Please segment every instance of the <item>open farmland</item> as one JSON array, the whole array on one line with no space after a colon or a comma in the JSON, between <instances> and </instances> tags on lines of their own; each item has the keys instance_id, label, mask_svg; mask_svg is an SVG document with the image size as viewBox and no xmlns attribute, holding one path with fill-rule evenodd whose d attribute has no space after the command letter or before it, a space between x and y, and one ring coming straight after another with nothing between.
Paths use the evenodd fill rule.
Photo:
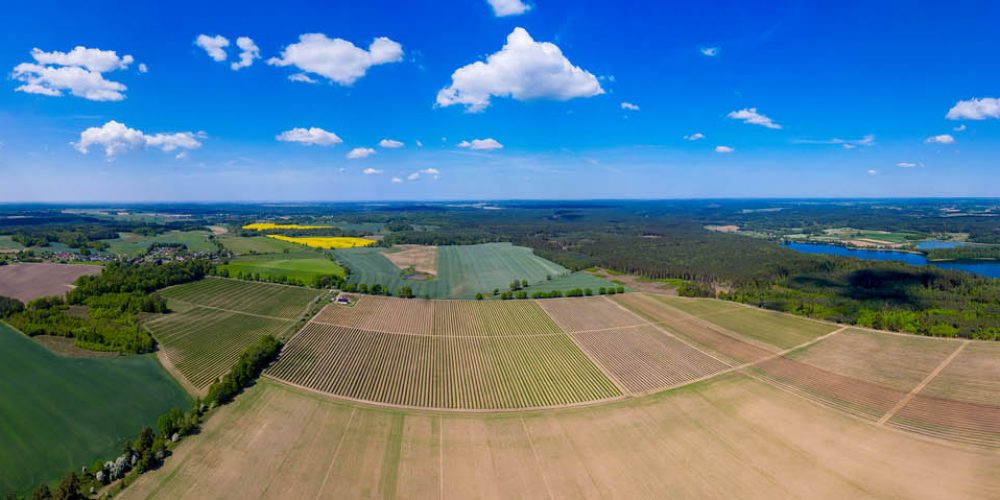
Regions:
<instances>
[{"instance_id":1,"label":"open farmland","mask_svg":"<svg viewBox=\"0 0 1000 500\"><path fill-rule=\"evenodd\" d=\"M152 244L183 244L190 252L203 253L214 253L217 249L211 238L212 234L210 231L170 231L152 237L133 233L121 233L117 239L101 240L109 245L107 252L117 255L121 255L129 257L135 257L146 253Z\"/></svg>"},{"instance_id":2,"label":"open farmland","mask_svg":"<svg viewBox=\"0 0 1000 500\"><path fill-rule=\"evenodd\" d=\"M228 250L237 256L259 254L278 254L286 252L301 252L303 248L300 245L262 236L248 237L243 237L232 235L217 236L220 243Z\"/></svg>"},{"instance_id":3,"label":"open farmland","mask_svg":"<svg viewBox=\"0 0 1000 500\"><path fill-rule=\"evenodd\" d=\"M327 306L315 317L313 321L330 325L356 328L364 330L425 335L431 335L433 331L435 302L423 300L407 300L373 296L360 296L352 307L332 304Z\"/></svg>"},{"instance_id":4,"label":"open farmland","mask_svg":"<svg viewBox=\"0 0 1000 500\"><path fill-rule=\"evenodd\" d=\"M145 325L163 349L171 365L196 389L203 390L217 377L223 375L233 364L241 353L261 337L268 334L280 337L290 334L296 318L304 312L308 304L319 296L320 291L288 286L213 278L165 289L161 293L170 300L180 304L179 310L149 322Z\"/></svg>"},{"instance_id":5,"label":"open farmland","mask_svg":"<svg viewBox=\"0 0 1000 500\"><path fill-rule=\"evenodd\" d=\"M199 281L167 288L157 292L167 299L207 307L292 320L302 313L307 304L316 298L322 292L312 289L273 284L209 277Z\"/></svg>"},{"instance_id":6,"label":"open farmland","mask_svg":"<svg viewBox=\"0 0 1000 500\"><path fill-rule=\"evenodd\" d=\"M513 279L529 281L528 293L557 285L560 290L575 288L585 280L596 288L600 286L612 286L612 284L591 276L581 278L561 266L535 255L530 248L514 246L508 243L491 243L478 245L438 246L436 278L429 280L408 280L401 276L402 269L388 259L381 249L363 248L336 250L335 257L351 270L350 283L380 284L392 290L396 290L403 286L410 286L416 295L422 297L471 299L478 293L491 294L494 289L507 290ZM561 279L573 280L562 283Z\"/></svg>"},{"instance_id":7,"label":"open farmland","mask_svg":"<svg viewBox=\"0 0 1000 500\"><path fill-rule=\"evenodd\" d=\"M588 297L584 298L565 298L538 300L537 304L549 314L564 331L569 332L610 329L637 326L648 322L644 319L639 317L617 304L603 297Z\"/></svg>"},{"instance_id":8,"label":"open farmland","mask_svg":"<svg viewBox=\"0 0 1000 500\"><path fill-rule=\"evenodd\" d=\"M265 278L276 278L283 277L297 280L306 285L310 284L317 278L325 276L338 276L342 278L346 276L346 270L338 264L325 256L309 253L304 254L282 254L239 257L231 260L226 264L219 266L220 270L225 270L232 277L237 277L242 273L248 275L258 275Z\"/></svg>"},{"instance_id":9,"label":"open farmland","mask_svg":"<svg viewBox=\"0 0 1000 500\"><path fill-rule=\"evenodd\" d=\"M400 269L406 269L411 267L417 272L432 277L437 274L437 260L438 248L435 246L413 245L396 245L391 248L383 249L382 253L389 260Z\"/></svg>"},{"instance_id":10,"label":"open farmland","mask_svg":"<svg viewBox=\"0 0 1000 500\"><path fill-rule=\"evenodd\" d=\"M120 452L122 439L134 437L142 427L154 424L159 415L173 407L185 409L190 403L184 391L159 364L154 355L89 358L64 358L51 353L44 347L0 322L0 432L0 494L26 493L43 481L50 481L97 459L106 459Z\"/></svg>"},{"instance_id":11,"label":"open farmland","mask_svg":"<svg viewBox=\"0 0 1000 500\"><path fill-rule=\"evenodd\" d=\"M81 276L98 274L102 271L100 266L50 263L20 263L9 265L0 266L0 296L12 297L25 302L39 297L50 296L62 296L71 289L72 283Z\"/></svg>"},{"instance_id":12,"label":"open farmland","mask_svg":"<svg viewBox=\"0 0 1000 500\"><path fill-rule=\"evenodd\" d=\"M313 323L301 331L288 343L276 364L267 371L267 375L298 385L348 398L401 406L456 409L504 409L555 406L612 398L620 395L618 390L566 335L450 337L375 332Z\"/></svg>"},{"instance_id":13,"label":"open farmland","mask_svg":"<svg viewBox=\"0 0 1000 500\"><path fill-rule=\"evenodd\" d=\"M447 336L512 336L562 333L560 329L538 305L530 301L471 302L467 301L436 301L434 314L435 334Z\"/></svg>"},{"instance_id":14,"label":"open farmland","mask_svg":"<svg viewBox=\"0 0 1000 500\"><path fill-rule=\"evenodd\" d=\"M376 243L374 240L362 238L350 237L292 237L280 235L267 235L267 237L281 241L287 242L314 248L329 249L339 249L371 246Z\"/></svg>"},{"instance_id":15,"label":"open farmland","mask_svg":"<svg viewBox=\"0 0 1000 500\"><path fill-rule=\"evenodd\" d=\"M196 306L182 313L170 314L160 319L147 323L147 327L162 346L169 361L195 388L203 389L218 377L226 373L246 347L251 345L264 335L282 336L291 326L292 322L287 320L250 315Z\"/></svg>"},{"instance_id":16,"label":"open farmland","mask_svg":"<svg viewBox=\"0 0 1000 500\"><path fill-rule=\"evenodd\" d=\"M371 408L333 399L265 379L209 420L200 436L183 442L162 469L142 476L119 497L125 499L402 497L406 498L535 497L574 498L593 496L628 498L995 498L1000 496L1000 456L988 450L944 445L887 429L811 403L764 383L735 374L680 390L620 403L574 410L504 414L453 415Z\"/></svg>"}]
</instances>

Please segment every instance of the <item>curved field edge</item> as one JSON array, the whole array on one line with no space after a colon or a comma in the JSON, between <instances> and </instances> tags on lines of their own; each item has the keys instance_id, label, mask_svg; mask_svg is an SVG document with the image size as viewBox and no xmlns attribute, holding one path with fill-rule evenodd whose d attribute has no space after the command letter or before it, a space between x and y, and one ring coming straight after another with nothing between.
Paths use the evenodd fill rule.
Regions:
<instances>
[{"instance_id":1,"label":"curved field edge","mask_svg":"<svg viewBox=\"0 0 1000 500\"><path fill-rule=\"evenodd\" d=\"M51 481L98 459L108 459L119 453L122 442L135 436L142 427L154 425L159 415L174 407L183 408L190 406L190 398L181 386L159 363L154 354L105 358L65 358L54 355L21 333L0 322L0 448L0 492L26 493L43 482Z\"/></svg>"}]
</instances>

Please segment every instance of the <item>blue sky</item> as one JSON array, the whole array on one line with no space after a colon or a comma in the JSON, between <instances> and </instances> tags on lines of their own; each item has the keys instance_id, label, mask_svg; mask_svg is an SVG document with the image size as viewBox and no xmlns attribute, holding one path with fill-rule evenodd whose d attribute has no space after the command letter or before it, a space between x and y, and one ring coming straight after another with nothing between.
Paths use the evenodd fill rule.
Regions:
<instances>
[{"instance_id":1,"label":"blue sky","mask_svg":"<svg viewBox=\"0 0 1000 500\"><path fill-rule=\"evenodd\" d=\"M1000 86L998 4L988 2L842 2L821 5L816 2L686 2L506 1L496 9L486 0L452 2L287 2L280 7L242 2L102 2L99 9L70 2L18 2L5 6L0 25L0 64L5 73L0 99L0 201L218 201L536 198L620 198L902 196L1000 196ZM220 36L228 42L222 62L211 56ZM404 147L381 147L382 139L402 142ZM250 64L232 69L244 51Z\"/></svg>"}]
</instances>

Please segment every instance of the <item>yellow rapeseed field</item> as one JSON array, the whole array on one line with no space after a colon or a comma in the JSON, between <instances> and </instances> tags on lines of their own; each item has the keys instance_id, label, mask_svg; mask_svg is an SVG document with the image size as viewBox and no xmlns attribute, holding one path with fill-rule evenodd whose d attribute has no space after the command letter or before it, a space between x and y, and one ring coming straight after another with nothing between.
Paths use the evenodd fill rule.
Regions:
<instances>
[{"instance_id":1,"label":"yellow rapeseed field","mask_svg":"<svg viewBox=\"0 0 1000 500\"><path fill-rule=\"evenodd\" d=\"M363 238L349 237L292 237L280 235L268 235L268 237L280 240L304 245L315 248L334 249L360 247L369 246L376 243L375 241Z\"/></svg>"},{"instance_id":2,"label":"yellow rapeseed field","mask_svg":"<svg viewBox=\"0 0 1000 500\"><path fill-rule=\"evenodd\" d=\"M304 230L313 229L324 229L331 228L334 226L322 225L310 225L288 224L262 223L252 223L244 226L241 228L248 230L255 230L260 231L278 229Z\"/></svg>"}]
</instances>

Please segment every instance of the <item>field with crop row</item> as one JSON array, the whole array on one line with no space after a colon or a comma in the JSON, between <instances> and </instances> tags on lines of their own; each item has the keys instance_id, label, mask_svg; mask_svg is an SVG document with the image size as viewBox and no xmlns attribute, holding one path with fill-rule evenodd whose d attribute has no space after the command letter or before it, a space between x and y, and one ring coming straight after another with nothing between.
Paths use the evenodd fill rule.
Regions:
<instances>
[{"instance_id":1,"label":"field with crop row","mask_svg":"<svg viewBox=\"0 0 1000 500\"><path fill-rule=\"evenodd\" d=\"M305 288L218 278L206 278L199 281L167 288L159 292L164 298L182 301L198 305L279 318L292 319L302 313L306 306L322 292L316 290Z\"/></svg>"},{"instance_id":2,"label":"field with crop row","mask_svg":"<svg viewBox=\"0 0 1000 500\"><path fill-rule=\"evenodd\" d=\"M147 327L162 346L169 360L184 377L199 389L206 387L218 377L226 373L243 351L263 336L269 334L278 336L291 325L291 321L265 318L196 306L188 311L168 315L159 320L147 323Z\"/></svg>"},{"instance_id":3,"label":"field with crop row","mask_svg":"<svg viewBox=\"0 0 1000 500\"><path fill-rule=\"evenodd\" d=\"M461 337L402 335L346 328L313 323L298 333L285 348L277 363L267 373L278 379L320 391L351 398L396 405L458 409L500 409L554 406L617 397L621 393L567 336L562 334L531 336L489 337Z\"/></svg>"},{"instance_id":4,"label":"field with crop row","mask_svg":"<svg viewBox=\"0 0 1000 500\"><path fill-rule=\"evenodd\" d=\"M559 328L539 306L530 301L490 301L486 302L454 301L436 301L434 308L434 335L455 336L507 336L549 334L562 332Z\"/></svg>"},{"instance_id":5,"label":"field with crop row","mask_svg":"<svg viewBox=\"0 0 1000 500\"><path fill-rule=\"evenodd\" d=\"M1000 447L1000 406L981 404L934 397L918 394L888 421L890 425L907 430L935 437L991 447Z\"/></svg>"},{"instance_id":6,"label":"field with crop row","mask_svg":"<svg viewBox=\"0 0 1000 500\"><path fill-rule=\"evenodd\" d=\"M425 335L431 335L433 331L435 302L421 299L400 299L375 296L359 296L353 306L331 304L327 306L314 318L315 322L338 326L359 328L364 330Z\"/></svg>"},{"instance_id":7,"label":"field with crop row","mask_svg":"<svg viewBox=\"0 0 1000 500\"><path fill-rule=\"evenodd\" d=\"M648 320L663 326L672 333L686 340L731 360L736 364L759 361L777 352L777 348L766 348L744 336L673 308L648 295L632 293L616 297L612 299Z\"/></svg>"},{"instance_id":8,"label":"field with crop row","mask_svg":"<svg viewBox=\"0 0 1000 500\"><path fill-rule=\"evenodd\" d=\"M972 342L965 348L921 391L921 395L991 406L1000 406L1000 342Z\"/></svg>"},{"instance_id":9,"label":"field with crop row","mask_svg":"<svg viewBox=\"0 0 1000 500\"><path fill-rule=\"evenodd\" d=\"M629 391L636 393L648 392L688 382L727 369L728 365L703 353L649 325L638 327L571 333L571 337Z\"/></svg>"},{"instance_id":10,"label":"field with crop row","mask_svg":"<svg viewBox=\"0 0 1000 500\"><path fill-rule=\"evenodd\" d=\"M537 301L538 305L545 310L562 329L567 332L583 331L630 327L646 323L647 321L624 309L620 306L603 297L582 297L578 298L545 299Z\"/></svg>"}]
</instances>

